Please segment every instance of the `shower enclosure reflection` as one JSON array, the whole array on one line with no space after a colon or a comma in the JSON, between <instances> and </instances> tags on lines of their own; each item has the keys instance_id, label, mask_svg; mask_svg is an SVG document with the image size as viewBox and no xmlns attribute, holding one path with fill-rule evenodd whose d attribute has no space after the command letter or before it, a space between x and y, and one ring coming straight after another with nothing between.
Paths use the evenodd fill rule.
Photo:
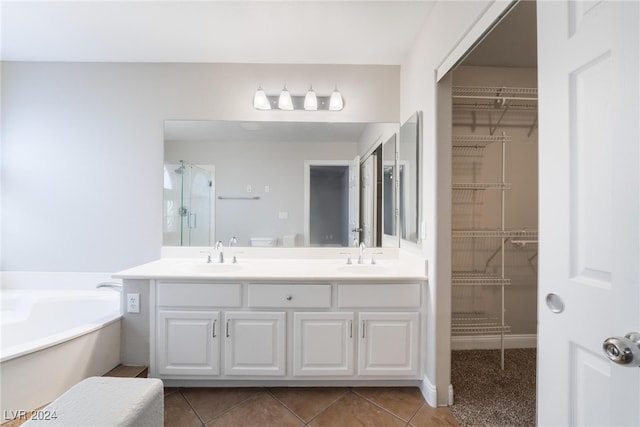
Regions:
<instances>
[{"instance_id":1,"label":"shower enclosure reflection","mask_svg":"<svg viewBox=\"0 0 640 427\"><path fill-rule=\"evenodd\" d=\"M211 225L212 199L211 195L213 186L211 170L191 164L181 160L177 163L164 163L163 243L169 246L210 246L212 242L211 238L213 234Z\"/></svg>"}]
</instances>

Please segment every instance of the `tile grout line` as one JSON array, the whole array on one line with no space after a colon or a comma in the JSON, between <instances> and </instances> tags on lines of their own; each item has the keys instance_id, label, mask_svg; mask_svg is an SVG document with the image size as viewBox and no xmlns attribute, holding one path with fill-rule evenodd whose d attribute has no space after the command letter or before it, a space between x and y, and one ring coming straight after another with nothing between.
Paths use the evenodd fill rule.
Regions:
<instances>
[{"instance_id":1,"label":"tile grout line","mask_svg":"<svg viewBox=\"0 0 640 427\"><path fill-rule=\"evenodd\" d=\"M177 391L183 398L196 416L200 421L201 422L201 426L203 427L207 426L203 419L197 412L189 400L182 392L182 388L178 388Z\"/></svg>"},{"instance_id":2,"label":"tile grout line","mask_svg":"<svg viewBox=\"0 0 640 427\"><path fill-rule=\"evenodd\" d=\"M267 393L277 402L286 409L303 423L301 427L305 426L309 423L305 420L290 408L283 402L279 399L272 393L270 388L266 388Z\"/></svg>"},{"instance_id":3,"label":"tile grout line","mask_svg":"<svg viewBox=\"0 0 640 427\"><path fill-rule=\"evenodd\" d=\"M248 401L256 398L256 395L265 391L265 388L258 388L258 391L254 395L250 396L235 404L230 407L219 414L215 416L208 421L207 422L203 422L203 426L210 422L218 419L229 412L242 405ZM195 409L193 409L199 419L203 420L202 419ZM185 395L185 399L188 400Z\"/></svg>"},{"instance_id":4,"label":"tile grout line","mask_svg":"<svg viewBox=\"0 0 640 427\"><path fill-rule=\"evenodd\" d=\"M410 426L411 423L418 413L422 408L425 404L424 401L416 410L413 414L409 419L407 425L407 427Z\"/></svg>"},{"instance_id":5,"label":"tile grout line","mask_svg":"<svg viewBox=\"0 0 640 427\"><path fill-rule=\"evenodd\" d=\"M352 388L349 388L345 393L333 402L328 406L313 417L313 418L308 421L307 426L311 425L312 422L323 414L328 410L335 405L341 400L345 398L348 394L353 393Z\"/></svg>"},{"instance_id":6,"label":"tile grout line","mask_svg":"<svg viewBox=\"0 0 640 427\"><path fill-rule=\"evenodd\" d=\"M356 392L354 392L357 396L388 413L389 414L403 422L410 423L410 422L411 417L408 421L402 418L388 409L364 396Z\"/></svg>"}]
</instances>

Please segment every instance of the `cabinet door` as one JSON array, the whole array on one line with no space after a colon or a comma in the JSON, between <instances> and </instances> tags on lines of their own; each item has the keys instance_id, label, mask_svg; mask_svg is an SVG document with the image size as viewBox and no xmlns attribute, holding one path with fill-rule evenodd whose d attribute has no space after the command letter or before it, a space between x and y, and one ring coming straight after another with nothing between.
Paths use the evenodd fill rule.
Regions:
<instances>
[{"instance_id":1,"label":"cabinet door","mask_svg":"<svg viewBox=\"0 0 640 427\"><path fill-rule=\"evenodd\" d=\"M225 316L225 364L224 370L226 375L267 376L277 376L285 374L286 329L286 312L227 312Z\"/></svg>"},{"instance_id":2,"label":"cabinet door","mask_svg":"<svg viewBox=\"0 0 640 427\"><path fill-rule=\"evenodd\" d=\"M170 375L185 375L212 376L219 375L219 357L220 352L219 335L219 312L211 311L192 311L158 310L158 334L157 351L158 373Z\"/></svg>"},{"instance_id":3,"label":"cabinet door","mask_svg":"<svg viewBox=\"0 0 640 427\"><path fill-rule=\"evenodd\" d=\"M419 313L415 312L403 313L385 313L363 312L359 316L360 323L359 340L359 355L358 374L362 376L418 376L419 347Z\"/></svg>"},{"instance_id":4,"label":"cabinet door","mask_svg":"<svg viewBox=\"0 0 640 427\"><path fill-rule=\"evenodd\" d=\"M323 313L295 312L293 323L293 375L298 376L333 376L354 375L354 332L353 327L354 313Z\"/></svg>"}]
</instances>

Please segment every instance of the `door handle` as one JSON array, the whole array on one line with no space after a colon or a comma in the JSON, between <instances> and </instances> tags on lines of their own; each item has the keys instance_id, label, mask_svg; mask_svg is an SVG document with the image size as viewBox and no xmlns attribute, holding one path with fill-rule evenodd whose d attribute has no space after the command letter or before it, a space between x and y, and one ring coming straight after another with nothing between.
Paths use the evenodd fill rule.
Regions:
<instances>
[{"instance_id":1,"label":"door handle","mask_svg":"<svg viewBox=\"0 0 640 427\"><path fill-rule=\"evenodd\" d=\"M640 367L640 333L636 332L632 332L623 337L611 337L606 339L603 343L603 350L606 356L612 361L618 364L628 367Z\"/></svg>"}]
</instances>

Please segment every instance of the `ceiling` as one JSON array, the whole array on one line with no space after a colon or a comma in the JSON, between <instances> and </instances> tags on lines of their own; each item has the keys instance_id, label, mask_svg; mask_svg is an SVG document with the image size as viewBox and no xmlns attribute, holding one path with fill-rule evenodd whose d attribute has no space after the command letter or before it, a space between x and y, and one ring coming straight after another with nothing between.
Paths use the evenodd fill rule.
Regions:
<instances>
[{"instance_id":1,"label":"ceiling","mask_svg":"<svg viewBox=\"0 0 640 427\"><path fill-rule=\"evenodd\" d=\"M435 4L434 0L392 1L346 1L334 0L312 1L217 0L201 1L8 1L2 0L2 60L18 61L166 62L266 63L297 64L400 64Z\"/></svg>"}]
</instances>

